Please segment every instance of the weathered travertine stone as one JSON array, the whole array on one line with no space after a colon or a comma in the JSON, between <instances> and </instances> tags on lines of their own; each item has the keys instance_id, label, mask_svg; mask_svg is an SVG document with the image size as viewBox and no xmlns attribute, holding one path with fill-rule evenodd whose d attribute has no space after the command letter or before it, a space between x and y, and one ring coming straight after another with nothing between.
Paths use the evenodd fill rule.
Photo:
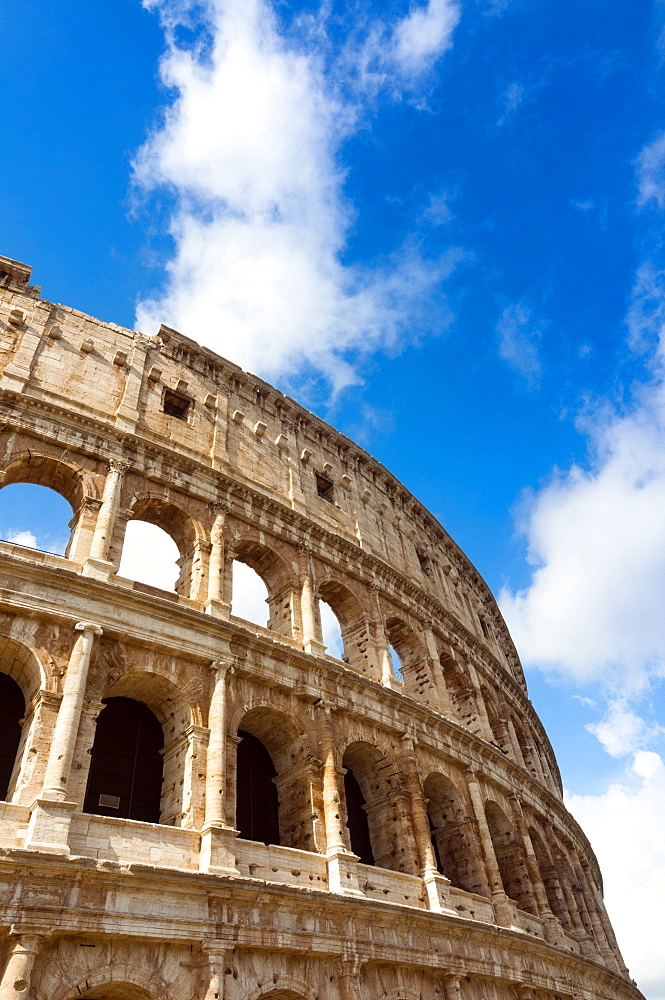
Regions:
<instances>
[{"instance_id":1,"label":"weathered travertine stone","mask_svg":"<svg viewBox=\"0 0 665 1000\"><path fill-rule=\"evenodd\" d=\"M559 773L549 742L528 699L519 659L487 585L445 531L390 473L355 444L270 386L166 326L153 339L42 300L26 265L0 258L0 486L31 482L54 489L72 504L71 540L63 557L0 540L0 671L15 682L25 701L20 738L0 818L0 1000L554 1000L640 1000L619 953L603 903L601 875L586 837L563 806ZM122 758L129 733L119 726L113 752L99 749L109 706L133 706L150 732L164 737L150 759L150 820L138 819L96 780ZM181 552L175 593L135 583L117 575L128 522L146 520L168 531ZM233 560L251 565L268 588L266 627L243 621L233 614ZM330 606L340 622L344 657L328 656L321 633L320 599ZM274 822L260 843L245 813ZM249 783L262 779L263 799L247 798ZM143 767L137 739L132 768Z\"/></svg>"}]
</instances>

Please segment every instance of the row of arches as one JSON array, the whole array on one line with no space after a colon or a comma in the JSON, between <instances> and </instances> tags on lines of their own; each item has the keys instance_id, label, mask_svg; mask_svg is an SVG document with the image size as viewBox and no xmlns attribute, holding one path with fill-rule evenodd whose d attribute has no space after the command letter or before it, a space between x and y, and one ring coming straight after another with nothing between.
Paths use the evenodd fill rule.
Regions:
<instances>
[{"instance_id":1,"label":"row of arches","mask_svg":"<svg viewBox=\"0 0 665 1000\"><path fill-rule=\"evenodd\" d=\"M440 710L472 732L490 742L554 791L559 791L550 753L527 721L510 708L504 698L499 701L486 684L481 687L477 674L434 633L429 633L358 588L326 576L314 587L311 629L321 648L360 672L394 686ZM233 615L295 638L304 638L307 627L300 571L295 573L286 556L255 538L238 537L231 526L225 547L226 580L221 583L221 595ZM191 592L191 577L201 572L201 553L196 553L196 532L185 514L161 498L139 498L131 508L118 572L141 577L140 569L151 566L150 580L164 586L168 581L161 545L131 537L133 528L148 529L166 537L172 550L176 590ZM3 487L0 499L10 490L26 488L17 484ZM28 488L53 493L40 484Z\"/></svg>"},{"instance_id":2,"label":"row of arches","mask_svg":"<svg viewBox=\"0 0 665 1000\"><path fill-rule=\"evenodd\" d=\"M508 807L490 799L484 800L482 816L476 814L463 780L432 769L423 777L422 788L436 868L458 889L491 899L498 886L523 911L542 918L544 909L552 914L567 934L594 934L588 891L579 889L583 875L555 834L532 824L525 837ZM167 681L154 675L126 674L101 701L90 754L80 754L85 784L81 791L83 813L178 826L183 823L185 754L171 751L192 723ZM320 809L320 763L311 753L313 741L297 720L263 704L244 713L229 736L238 750L229 767L234 786L228 819L241 839L311 851L326 849L315 831L316 811ZM346 844L362 864L417 875L421 864L413 823L413 807L396 755L360 737L339 746L339 801ZM27 701L18 682L0 672L0 761L2 765L1 798L6 799L21 770L22 719ZM483 847L483 829L487 829L492 857L488 867L487 846ZM146 692L149 704L136 696Z\"/></svg>"}]
</instances>

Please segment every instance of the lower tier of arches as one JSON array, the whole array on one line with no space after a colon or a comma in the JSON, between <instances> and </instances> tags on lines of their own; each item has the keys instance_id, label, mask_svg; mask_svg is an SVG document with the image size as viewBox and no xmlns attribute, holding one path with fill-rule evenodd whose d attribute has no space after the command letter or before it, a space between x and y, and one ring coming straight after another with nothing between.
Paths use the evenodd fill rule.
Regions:
<instances>
[{"instance_id":1,"label":"lower tier of arches","mask_svg":"<svg viewBox=\"0 0 665 1000\"><path fill-rule=\"evenodd\" d=\"M477 1000L642 1000L634 984L594 962L561 951L515 930L501 930L486 924L423 912L404 905L380 906L375 899L331 899L312 889L305 895L288 886L223 880L168 871L159 879L145 866L90 867L79 860L30 859L30 865L5 857L0 864L0 997L41 1000L271 1000Z\"/></svg>"}]
</instances>

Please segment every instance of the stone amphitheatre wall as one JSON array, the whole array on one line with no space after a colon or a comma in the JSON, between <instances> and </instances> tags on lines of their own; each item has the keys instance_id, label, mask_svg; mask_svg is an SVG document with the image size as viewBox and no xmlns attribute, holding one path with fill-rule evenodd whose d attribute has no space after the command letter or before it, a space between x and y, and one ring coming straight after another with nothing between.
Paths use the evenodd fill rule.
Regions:
<instances>
[{"instance_id":1,"label":"stone amphitheatre wall","mask_svg":"<svg viewBox=\"0 0 665 1000\"><path fill-rule=\"evenodd\" d=\"M556 997L635 997L603 904L600 872L588 841L562 803L559 772L549 742L529 701L517 654L486 584L440 525L379 463L287 396L164 326L155 340L42 300L26 266L0 258L0 484L48 485L72 504L71 539L64 557L0 540L0 673L16 682L26 704L13 770L0 812L0 920L5 950L0 999L249 1000L359 1000L373 996L395 1000L552 1000ZM84 811L98 724L108 699L143 704L162 727L162 777L156 822ZM240 744L252 737L264 747L274 771L280 837L268 844L238 835ZM146 520L166 530L178 545L180 576L173 594L118 576L127 522ZM264 629L232 615L232 564L236 559L253 567L268 587L269 622ZM347 774L358 781L373 857L367 864L353 850ZM340 623L345 649L341 661L325 653L318 600L329 603ZM402 677L393 670L388 646L398 652Z\"/></svg>"}]
</instances>

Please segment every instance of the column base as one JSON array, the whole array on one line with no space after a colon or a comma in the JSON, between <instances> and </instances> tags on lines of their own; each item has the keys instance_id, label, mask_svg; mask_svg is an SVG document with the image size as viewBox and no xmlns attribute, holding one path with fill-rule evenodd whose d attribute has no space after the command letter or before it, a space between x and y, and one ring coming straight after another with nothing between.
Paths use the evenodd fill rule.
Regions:
<instances>
[{"instance_id":1,"label":"column base","mask_svg":"<svg viewBox=\"0 0 665 1000\"><path fill-rule=\"evenodd\" d=\"M437 871L424 871L422 877L426 890L430 911L443 913L449 916L459 917L459 913L451 906L449 892L450 880Z\"/></svg>"},{"instance_id":2,"label":"column base","mask_svg":"<svg viewBox=\"0 0 665 1000\"><path fill-rule=\"evenodd\" d=\"M307 653L318 656L325 656L327 648L325 644L313 639L308 639L303 644L303 650Z\"/></svg>"},{"instance_id":3,"label":"column base","mask_svg":"<svg viewBox=\"0 0 665 1000\"><path fill-rule=\"evenodd\" d=\"M99 559L92 557L88 557L83 565L82 574L89 577L102 581L108 581L116 572L115 566L110 561Z\"/></svg>"},{"instance_id":4,"label":"column base","mask_svg":"<svg viewBox=\"0 0 665 1000\"><path fill-rule=\"evenodd\" d=\"M28 379L27 375L22 371L19 373L11 370L12 366L10 365L5 368L5 370L0 380L0 390L8 390L17 394L23 392L27 383Z\"/></svg>"},{"instance_id":5,"label":"column base","mask_svg":"<svg viewBox=\"0 0 665 1000\"><path fill-rule=\"evenodd\" d=\"M523 929L518 926L516 917L515 906L504 893L494 893L492 896L492 902L495 918L497 925L508 928L512 930L523 932Z\"/></svg>"},{"instance_id":6,"label":"column base","mask_svg":"<svg viewBox=\"0 0 665 1000\"><path fill-rule=\"evenodd\" d=\"M205 602L204 608L206 614L226 620L230 618L231 606L217 599L212 599Z\"/></svg>"},{"instance_id":7,"label":"column base","mask_svg":"<svg viewBox=\"0 0 665 1000\"><path fill-rule=\"evenodd\" d=\"M78 803L40 797L33 802L31 808L31 814L24 846L26 850L32 850L65 856L70 856L70 849L68 843L69 832L72 814L78 807Z\"/></svg>"},{"instance_id":8,"label":"column base","mask_svg":"<svg viewBox=\"0 0 665 1000\"><path fill-rule=\"evenodd\" d=\"M200 862L199 867L200 871L210 874L229 875L239 876L239 872L236 865L234 842L240 831L215 823L204 824L201 835Z\"/></svg>"},{"instance_id":9,"label":"column base","mask_svg":"<svg viewBox=\"0 0 665 1000\"><path fill-rule=\"evenodd\" d=\"M359 857L348 850L332 848L326 855L328 874L328 888L330 892L348 896L365 897L364 893L359 887L357 867Z\"/></svg>"}]
</instances>

